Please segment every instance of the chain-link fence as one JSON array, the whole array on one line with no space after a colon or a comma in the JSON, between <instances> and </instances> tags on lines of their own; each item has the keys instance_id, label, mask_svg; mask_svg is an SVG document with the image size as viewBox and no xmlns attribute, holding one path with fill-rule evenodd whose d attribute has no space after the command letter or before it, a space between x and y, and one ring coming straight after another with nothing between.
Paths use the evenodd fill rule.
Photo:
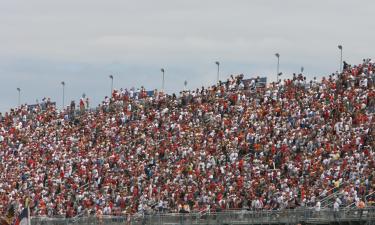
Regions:
<instances>
[{"instance_id":1,"label":"chain-link fence","mask_svg":"<svg viewBox=\"0 0 375 225\"><path fill-rule=\"evenodd\" d=\"M70 218L54 218L36 217L31 220L32 225L68 225L72 224L87 225L160 225L212 225L247 224L296 224L300 223L319 224L335 222L343 222L366 221L375 223L375 207L360 209L342 209L335 211L332 209L323 209L319 211L312 209L304 209L273 211L250 211L244 210L228 211L217 213L211 213L207 212L203 213L169 214L138 215L128 216L90 216Z\"/></svg>"}]
</instances>

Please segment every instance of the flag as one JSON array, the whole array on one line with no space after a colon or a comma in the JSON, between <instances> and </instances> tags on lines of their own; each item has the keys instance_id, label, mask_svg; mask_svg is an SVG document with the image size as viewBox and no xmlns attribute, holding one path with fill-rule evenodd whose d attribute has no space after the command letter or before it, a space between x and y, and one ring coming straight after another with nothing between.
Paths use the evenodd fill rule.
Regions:
<instances>
[{"instance_id":1,"label":"flag","mask_svg":"<svg viewBox=\"0 0 375 225\"><path fill-rule=\"evenodd\" d=\"M13 225L30 225L30 221L29 208L27 207L22 210L22 211L18 216L14 222Z\"/></svg>"}]
</instances>

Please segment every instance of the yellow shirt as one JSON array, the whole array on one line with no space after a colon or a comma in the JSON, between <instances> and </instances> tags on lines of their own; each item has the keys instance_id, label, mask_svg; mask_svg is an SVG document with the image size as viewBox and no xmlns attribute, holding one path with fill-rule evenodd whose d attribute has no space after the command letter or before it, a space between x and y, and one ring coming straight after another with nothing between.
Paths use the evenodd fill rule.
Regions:
<instances>
[{"instance_id":1,"label":"yellow shirt","mask_svg":"<svg viewBox=\"0 0 375 225\"><path fill-rule=\"evenodd\" d=\"M335 187L338 188L339 188L340 184L340 181L338 180L334 182Z\"/></svg>"}]
</instances>

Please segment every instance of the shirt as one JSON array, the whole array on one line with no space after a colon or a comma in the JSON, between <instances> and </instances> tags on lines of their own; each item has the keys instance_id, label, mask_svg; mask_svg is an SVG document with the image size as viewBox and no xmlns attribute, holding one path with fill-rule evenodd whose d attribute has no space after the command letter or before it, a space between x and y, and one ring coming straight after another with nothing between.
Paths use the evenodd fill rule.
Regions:
<instances>
[{"instance_id":1,"label":"shirt","mask_svg":"<svg viewBox=\"0 0 375 225\"><path fill-rule=\"evenodd\" d=\"M334 211L339 211L339 203L337 202L335 202L333 206Z\"/></svg>"},{"instance_id":2,"label":"shirt","mask_svg":"<svg viewBox=\"0 0 375 225\"><path fill-rule=\"evenodd\" d=\"M316 204L315 209L316 211L320 211L321 207L321 204L319 200Z\"/></svg>"}]
</instances>

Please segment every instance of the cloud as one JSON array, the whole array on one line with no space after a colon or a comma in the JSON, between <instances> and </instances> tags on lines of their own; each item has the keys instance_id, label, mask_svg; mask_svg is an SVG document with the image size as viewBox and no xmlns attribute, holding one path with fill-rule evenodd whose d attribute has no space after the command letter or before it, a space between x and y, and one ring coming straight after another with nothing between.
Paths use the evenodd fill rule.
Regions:
<instances>
[{"instance_id":1,"label":"cloud","mask_svg":"<svg viewBox=\"0 0 375 225\"><path fill-rule=\"evenodd\" d=\"M0 50L0 111L16 105L15 88L19 86L25 91L23 99L31 102L41 96L50 96L57 99L61 98L58 88L61 80L65 80L70 84L67 98L78 98L85 90L97 104L107 92L108 74L115 73L120 86L125 87L143 85L152 88L160 87L160 67L167 67L167 86L169 91L177 91L183 88L183 80L188 79L190 88L213 84L216 75L214 61L218 60L222 63L221 72L223 79L233 73L245 72L248 76L265 75L274 80L276 58L273 54L278 51L281 55L281 69L286 75L296 71L303 65L308 77L326 75L338 69L339 62L337 44L344 44L344 58L350 62L360 62L363 57L372 57L375 50L373 43L374 32L371 28L373 18L372 13L375 3L371 0L361 2L332 0L333 1L263 0L246 1L206 0L175 1L171 0L147 1L110 0L105 2L97 0L59 1L37 0L30 2L18 0L0 2Z\"/></svg>"}]
</instances>

